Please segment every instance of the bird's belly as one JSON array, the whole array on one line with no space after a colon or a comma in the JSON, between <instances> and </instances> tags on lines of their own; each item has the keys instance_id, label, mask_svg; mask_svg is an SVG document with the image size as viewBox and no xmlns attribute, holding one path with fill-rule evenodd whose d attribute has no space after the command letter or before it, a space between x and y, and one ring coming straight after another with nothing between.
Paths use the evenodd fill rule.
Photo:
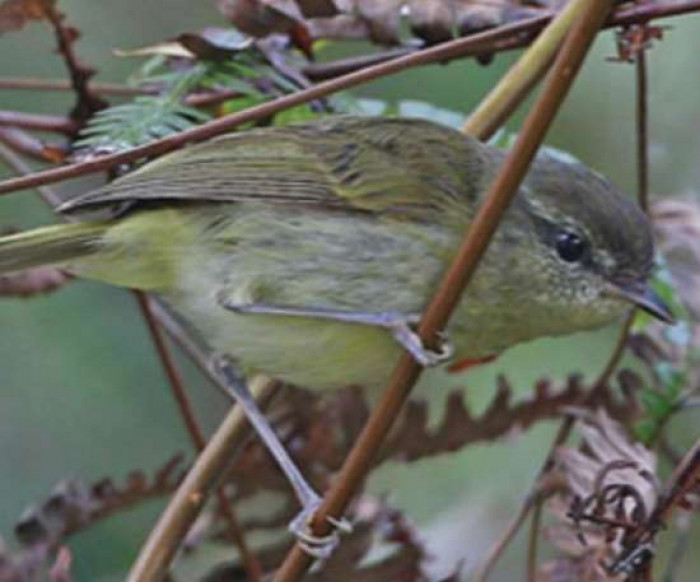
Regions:
<instances>
[{"instance_id":1,"label":"bird's belly","mask_svg":"<svg viewBox=\"0 0 700 582\"><path fill-rule=\"evenodd\" d=\"M379 328L356 324L347 324L325 321L275 316L245 315L231 314L230 324L219 329L214 339L217 348L238 358L244 367L250 371L259 371L291 383L318 390L334 389L353 384L371 387L385 383L400 354L399 346L387 331Z\"/></svg>"}]
</instances>

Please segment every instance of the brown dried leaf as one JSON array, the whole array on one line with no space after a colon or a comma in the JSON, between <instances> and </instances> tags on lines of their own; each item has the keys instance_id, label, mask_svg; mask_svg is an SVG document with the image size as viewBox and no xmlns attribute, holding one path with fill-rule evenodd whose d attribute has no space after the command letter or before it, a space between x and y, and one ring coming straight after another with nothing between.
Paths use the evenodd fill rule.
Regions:
<instances>
[{"instance_id":1,"label":"brown dried leaf","mask_svg":"<svg viewBox=\"0 0 700 582\"><path fill-rule=\"evenodd\" d=\"M581 448L562 447L556 451L554 471L567 486L566 490L549 499L547 509L560 523L545 529L545 536L562 555L542 565L538 577L541 582L589 580L593 582L617 582L625 579L619 575L610 574L605 567L624 549L628 537L652 512L658 500L658 486L656 480L656 458L653 453L638 443L631 443L623 428L602 411L594 413L577 411L580 420L578 427L583 439Z\"/></svg>"},{"instance_id":2,"label":"brown dried leaf","mask_svg":"<svg viewBox=\"0 0 700 582\"><path fill-rule=\"evenodd\" d=\"M133 472L124 486L117 486L111 479L105 479L89 486L69 481L58 483L46 500L25 510L15 526L15 535L22 549L14 553L7 550L0 538L0 582L11 582L70 582L71 555L63 545L66 538L93 525L99 521L120 511L128 509L140 503L172 494L184 476L181 467L182 455L177 455L169 460L151 477L140 471ZM51 564L51 557L55 553L56 559Z\"/></svg>"},{"instance_id":3,"label":"brown dried leaf","mask_svg":"<svg viewBox=\"0 0 700 582\"><path fill-rule=\"evenodd\" d=\"M48 18L48 11L53 9L56 0L5 0L0 6L0 34L21 29L31 21L42 20Z\"/></svg>"},{"instance_id":4,"label":"brown dried leaf","mask_svg":"<svg viewBox=\"0 0 700 582\"><path fill-rule=\"evenodd\" d=\"M301 27L309 33L312 39L327 38L363 38L382 45L395 45L402 42L401 25L405 17L414 34L429 43L441 42L452 38L458 34L468 34L529 17L553 6L555 2L539 2L539 7L533 7L533 1L523 0L408 0L217 0L220 11L242 31L258 38L273 34L292 34Z\"/></svg>"},{"instance_id":5,"label":"brown dried leaf","mask_svg":"<svg viewBox=\"0 0 700 582\"><path fill-rule=\"evenodd\" d=\"M435 428L429 427L427 406L423 403L409 402L393 438L386 448L386 453L410 461L459 449L479 441L492 441L515 431L522 431L543 420L558 417L574 406L582 406L589 395L590 389L583 385L579 376L571 376L563 390L554 390L549 382L541 381L535 386L534 397L516 403L512 402L513 388L504 377L499 378L496 395L487 409L477 419L471 415L460 391L450 394L445 404L445 412L442 422ZM638 408L635 403L635 394L630 381L626 378L626 388L623 392L623 401L614 399L610 390L599 390L599 401L588 403L591 407L604 407L614 418L628 420L637 414Z\"/></svg>"},{"instance_id":6,"label":"brown dried leaf","mask_svg":"<svg viewBox=\"0 0 700 582\"><path fill-rule=\"evenodd\" d=\"M454 37L455 25L455 8L454 3L437 0L426 1L422 0L410 0L408 3L410 17L409 18L411 29L417 36L423 39L430 44L447 41Z\"/></svg>"},{"instance_id":7,"label":"brown dried leaf","mask_svg":"<svg viewBox=\"0 0 700 582\"><path fill-rule=\"evenodd\" d=\"M67 273L51 267L40 267L8 275L0 275L0 296L23 297L31 297L36 295L49 293L58 290L72 279Z\"/></svg>"},{"instance_id":8,"label":"brown dried leaf","mask_svg":"<svg viewBox=\"0 0 700 582\"><path fill-rule=\"evenodd\" d=\"M288 34L298 24L303 20L302 13L294 0L216 0L217 6L222 14L241 31L253 37L261 38L271 34Z\"/></svg>"},{"instance_id":9,"label":"brown dried leaf","mask_svg":"<svg viewBox=\"0 0 700 582\"><path fill-rule=\"evenodd\" d=\"M210 27L194 33L183 33L175 39L132 49L117 49L113 51L116 56L127 57L161 56L194 60L198 59L217 60L224 59L250 48L254 39L242 35L234 29Z\"/></svg>"}]
</instances>

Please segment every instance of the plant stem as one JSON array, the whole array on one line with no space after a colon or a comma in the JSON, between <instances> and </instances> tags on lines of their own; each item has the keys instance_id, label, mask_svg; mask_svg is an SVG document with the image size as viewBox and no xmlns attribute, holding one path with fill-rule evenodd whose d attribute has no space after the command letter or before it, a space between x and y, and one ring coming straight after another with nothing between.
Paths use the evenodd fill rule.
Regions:
<instances>
[{"instance_id":1,"label":"plant stem","mask_svg":"<svg viewBox=\"0 0 700 582\"><path fill-rule=\"evenodd\" d=\"M51 169L28 176L13 178L0 182L0 194L51 183L108 169L118 164L134 162L145 157L160 155L174 150L188 143L200 141L219 135L241 124L265 118L292 107L324 97L342 90L417 66L478 52L497 38L508 38L517 33L531 29L533 22L543 25L547 20L546 16L499 28L497 31L477 34L439 45L324 82L296 93L283 96L273 100L223 117L168 137L121 152L103 156L92 160Z\"/></svg>"},{"instance_id":2,"label":"plant stem","mask_svg":"<svg viewBox=\"0 0 700 582\"><path fill-rule=\"evenodd\" d=\"M233 406L190 470L143 546L127 578L127 582L155 582L162 580L182 541L207 500L227 470L244 440L249 428L245 415L240 406ZM277 391L279 384L267 378L257 377L251 384L251 391L262 408L267 406Z\"/></svg>"},{"instance_id":3,"label":"plant stem","mask_svg":"<svg viewBox=\"0 0 700 582\"><path fill-rule=\"evenodd\" d=\"M523 56L508 71L464 123L462 131L483 141L488 140L517 107L523 99L544 75L551 64L565 36L573 25L576 16L580 11L580 5L587 0L572 0L565 7L529 47Z\"/></svg>"},{"instance_id":4,"label":"plant stem","mask_svg":"<svg viewBox=\"0 0 700 582\"><path fill-rule=\"evenodd\" d=\"M497 175L463 240L458 252L422 317L418 332L421 339L428 347L434 347L436 335L446 324L464 289L471 279L489 243L528 169L529 165L567 93L593 40L610 8L611 0L589 0L583 7L578 21L567 38L542 92L524 124L523 129ZM403 354L378 405L373 412L345 462L335 482L312 521L311 530L315 536L327 535L329 531L328 519L341 517L352 496L363 481L379 448L384 440L422 370L410 355ZM312 559L297 542L274 577L274 582L294 582L300 579L312 564Z\"/></svg>"},{"instance_id":5,"label":"plant stem","mask_svg":"<svg viewBox=\"0 0 700 582\"><path fill-rule=\"evenodd\" d=\"M148 296L142 292L136 290L134 294L137 300L174 398L178 406L179 413L185 424L190 439L199 453L206 447L206 439L197 420L183 380L166 342L165 338L152 309ZM230 534L237 547L250 582L261 582L263 573L262 568L256 556L250 551L244 534L240 526L235 512L222 488L218 488L216 492L219 509L225 520Z\"/></svg>"}]
</instances>

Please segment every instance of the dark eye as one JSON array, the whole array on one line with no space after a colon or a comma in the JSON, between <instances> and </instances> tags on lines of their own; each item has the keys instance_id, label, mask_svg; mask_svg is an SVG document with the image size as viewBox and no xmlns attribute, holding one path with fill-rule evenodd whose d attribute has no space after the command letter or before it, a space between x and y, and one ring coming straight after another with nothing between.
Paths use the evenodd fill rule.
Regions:
<instances>
[{"instance_id":1,"label":"dark eye","mask_svg":"<svg viewBox=\"0 0 700 582\"><path fill-rule=\"evenodd\" d=\"M575 262L580 260L583 256L587 248L587 243L582 237L577 234L569 232L563 232L558 234L556 240L556 250L562 260L569 262Z\"/></svg>"}]
</instances>

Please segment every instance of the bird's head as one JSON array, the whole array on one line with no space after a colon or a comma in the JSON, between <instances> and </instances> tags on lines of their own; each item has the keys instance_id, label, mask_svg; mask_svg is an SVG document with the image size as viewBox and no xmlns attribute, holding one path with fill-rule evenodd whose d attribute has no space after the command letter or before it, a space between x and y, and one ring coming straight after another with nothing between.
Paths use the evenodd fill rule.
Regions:
<instances>
[{"instance_id":1,"label":"bird's head","mask_svg":"<svg viewBox=\"0 0 700 582\"><path fill-rule=\"evenodd\" d=\"M593 327L607 322L634 305L663 321L672 322L673 318L669 309L648 283L653 270L654 248L650 225L644 213L627 197L621 194L602 176L573 160L553 152L546 152L538 157L524 184L524 209L531 222L531 232L538 250L535 254L539 275L544 274L549 295L543 299L566 316L577 327Z\"/></svg>"}]
</instances>

